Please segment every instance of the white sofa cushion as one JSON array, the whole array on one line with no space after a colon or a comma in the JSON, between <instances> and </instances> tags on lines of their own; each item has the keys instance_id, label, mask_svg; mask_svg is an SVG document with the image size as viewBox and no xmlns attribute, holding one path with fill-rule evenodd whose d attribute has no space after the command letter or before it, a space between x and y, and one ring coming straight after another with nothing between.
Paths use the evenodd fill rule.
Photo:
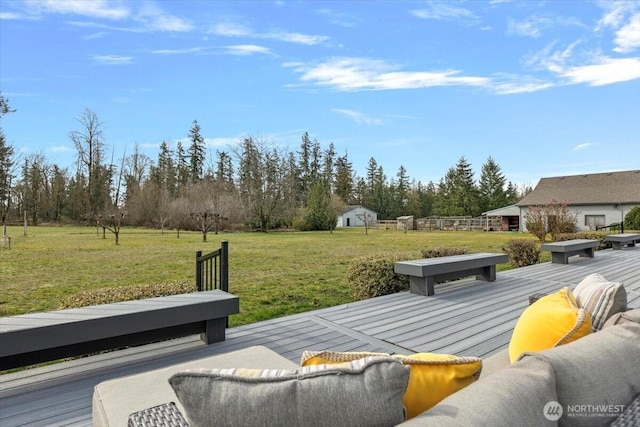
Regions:
<instances>
[{"instance_id":1,"label":"white sofa cushion","mask_svg":"<svg viewBox=\"0 0 640 427\"><path fill-rule=\"evenodd\" d=\"M256 368L270 367L276 369L297 369L297 364L262 346L255 346L244 349L197 360L143 373L119 378L102 382L94 388L92 413L94 427L111 426L126 426L130 414L155 406L174 401L180 410L184 415L184 410L168 381L173 374L187 369L208 368L231 368L235 367Z\"/></svg>"}]
</instances>

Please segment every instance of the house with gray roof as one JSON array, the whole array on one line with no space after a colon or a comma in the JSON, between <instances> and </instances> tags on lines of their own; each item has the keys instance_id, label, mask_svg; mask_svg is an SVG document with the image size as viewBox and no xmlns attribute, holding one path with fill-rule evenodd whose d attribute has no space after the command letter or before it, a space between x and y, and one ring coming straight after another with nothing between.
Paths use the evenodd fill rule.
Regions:
<instances>
[{"instance_id":1,"label":"house with gray roof","mask_svg":"<svg viewBox=\"0 0 640 427\"><path fill-rule=\"evenodd\" d=\"M526 231L524 216L530 207L548 205L553 199L557 202L566 202L571 212L577 214L577 229L582 231L587 230L593 230L597 227L622 222L626 214L633 208L640 205L640 170L613 172L544 178L539 181L534 190L516 204L520 209L520 231Z\"/></svg>"}]
</instances>

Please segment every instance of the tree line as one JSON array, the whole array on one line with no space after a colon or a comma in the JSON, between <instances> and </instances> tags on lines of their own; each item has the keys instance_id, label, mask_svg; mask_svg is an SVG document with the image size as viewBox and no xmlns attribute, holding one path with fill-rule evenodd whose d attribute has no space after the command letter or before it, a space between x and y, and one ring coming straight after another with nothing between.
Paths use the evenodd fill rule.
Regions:
<instances>
[{"instance_id":1,"label":"tree line","mask_svg":"<svg viewBox=\"0 0 640 427\"><path fill-rule=\"evenodd\" d=\"M193 121L186 140L179 140L173 148L166 140L160 143L157 160L141 153L137 145L116 159L114 152L109 153L104 133L104 125L95 112L86 109L78 117L78 129L70 132L69 137L75 149L75 164L69 168L52 164L41 154L31 154L18 159L0 127L0 213L3 223L21 220L25 215L34 226L43 222L96 224L118 235L122 225L201 230L206 241L207 232L246 227L263 231L281 227L290 227L302 230L330 230L335 227L337 213L348 205L362 205L378 213L379 219L392 219L406 214L416 217L441 216L477 216L482 212L515 203L528 189L521 191L512 183L507 181L498 164L490 156L482 166L479 181L475 182L472 167L463 155L438 183L424 183L411 178L403 166L390 178L373 157L368 162L364 176L358 176L347 154L338 155L332 142L326 148L306 133L302 133L299 149L294 152L250 136L225 150L210 152L197 121ZM5 98L0 95L2 116L14 112Z\"/></svg>"}]
</instances>

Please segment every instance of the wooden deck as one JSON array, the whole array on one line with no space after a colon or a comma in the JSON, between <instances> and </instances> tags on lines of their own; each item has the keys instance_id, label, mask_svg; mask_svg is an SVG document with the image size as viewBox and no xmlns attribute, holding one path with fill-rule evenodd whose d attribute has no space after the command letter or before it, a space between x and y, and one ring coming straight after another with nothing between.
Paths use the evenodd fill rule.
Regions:
<instances>
[{"instance_id":1,"label":"wooden deck","mask_svg":"<svg viewBox=\"0 0 640 427\"><path fill-rule=\"evenodd\" d=\"M488 282L469 279L438 285L436 295L430 297L401 293L228 329L226 342L204 345L197 336L178 339L103 354L0 376L0 425L4 427L23 425L42 426L72 425L91 426L91 401L94 385L104 380L154 369L254 345L264 345L297 363L303 350L380 351L394 353L437 352L486 357L506 347L517 319L528 304L528 295L553 292L564 286L574 287L587 274L598 272L611 281L623 282L627 291L630 307L640 307L640 246L620 250L597 251L594 258L572 258L567 265L546 263L498 273L496 281Z\"/></svg>"}]
</instances>

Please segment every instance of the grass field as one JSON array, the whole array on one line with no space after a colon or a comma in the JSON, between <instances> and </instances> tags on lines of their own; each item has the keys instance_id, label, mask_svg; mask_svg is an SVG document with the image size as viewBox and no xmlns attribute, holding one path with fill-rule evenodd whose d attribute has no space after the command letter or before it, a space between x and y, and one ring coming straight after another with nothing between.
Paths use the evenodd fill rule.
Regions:
<instances>
[{"instance_id":1,"label":"grass field","mask_svg":"<svg viewBox=\"0 0 640 427\"><path fill-rule=\"evenodd\" d=\"M26 238L21 227L8 227L8 234L11 238L11 249L0 249L0 316L56 309L63 298L85 290L126 285L179 282L195 283L195 252L200 249L205 253L218 248L222 240L229 240L230 261L230 292L240 296L241 313L230 318L232 326L353 301L347 279L348 264L355 256L400 253L419 258L421 249L440 247L466 247L472 252L500 252L504 242L521 237L534 238L528 234L493 232L398 231L372 228L366 235L364 228L343 228L332 232L292 232L209 234L207 243L203 243L201 233L181 231L179 239L174 231L164 232L145 229L122 229L119 246L114 245L113 235L108 233L105 240L93 227L48 227L29 227ZM499 270L509 267L501 264Z\"/></svg>"}]
</instances>

